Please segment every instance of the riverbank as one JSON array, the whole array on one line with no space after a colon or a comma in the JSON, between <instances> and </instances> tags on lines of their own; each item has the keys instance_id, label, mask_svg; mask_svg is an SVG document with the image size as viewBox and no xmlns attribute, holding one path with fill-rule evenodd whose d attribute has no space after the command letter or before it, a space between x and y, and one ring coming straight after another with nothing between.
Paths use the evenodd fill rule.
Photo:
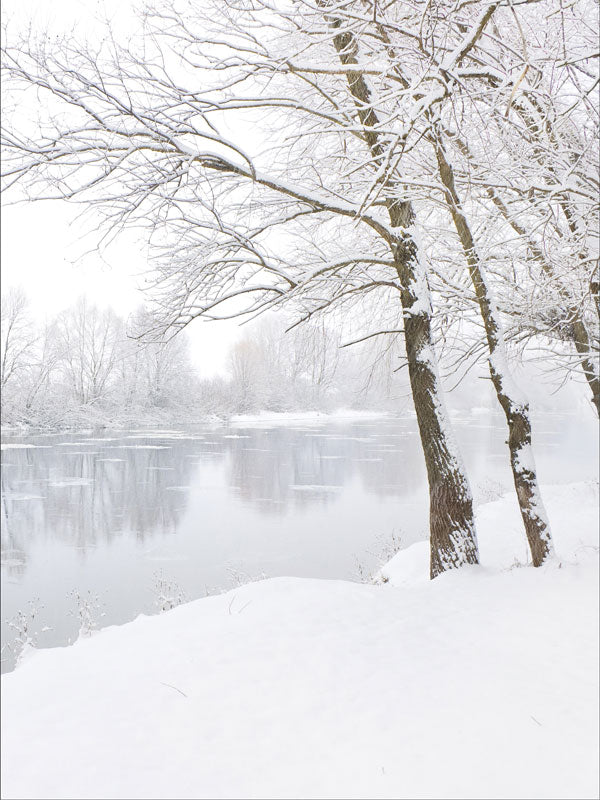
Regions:
<instances>
[{"instance_id":1,"label":"riverbank","mask_svg":"<svg viewBox=\"0 0 600 800\"><path fill-rule=\"evenodd\" d=\"M122 798L295 797L584 798L597 796L597 589L598 577L597 484L590 482L544 488L556 542L557 559L539 570L519 565L524 555L516 505L510 496L481 506L478 513L482 566L449 573L430 583L426 575L427 545L421 542L396 555L373 584L286 578L265 580L181 606L158 617L140 617L130 624L109 628L70 647L35 652L2 681L3 798Z\"/></svg>"},{"instance_id":2,"label":"riverbank","mask_svg":"<svg viewBox=\"0 0 600 800\"><path fill-rule=\"evenodd\" d=\"M129 430L210 424L221 425L264 424L286 424L299 422L347 420L378 419L398 415L384 410L338 408L326 411L322 410L304 410L279 412L271 411L263 411L253 414L212 413L194 416L191 412L185 414L159 413L112 416L102 414L65 420L59 423L53 422L30 424L1 424L0 429L1 435L12 436L29 435L37 433L83 433L101 430ZM402 416L414 416L414 412L410 409L402 412Z\"/></svg>"}]
</instances>

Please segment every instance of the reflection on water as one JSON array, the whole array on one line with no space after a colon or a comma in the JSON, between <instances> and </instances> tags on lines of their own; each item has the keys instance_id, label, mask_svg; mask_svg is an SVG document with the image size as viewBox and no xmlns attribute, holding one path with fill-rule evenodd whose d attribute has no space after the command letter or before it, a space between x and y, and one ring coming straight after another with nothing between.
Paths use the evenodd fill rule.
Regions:
<instances>
[{"instance_id":1,"label":"reflection on water","mask_svg":"<svg viewBox=\"0 0 600 800\"><path fill-rule=\"evenodd\" d=\"M54 436L6 437L2 453L2 579L3 641L10 643L13 634L4 623L33 600L41 607L36 622L41 646L63 645L78 635L71 591L98 593L103 605L102 624L119 623L155 610L155 587L160 576L181 586L189 600L231 586L235 573L343 578L356 577L357 561L368 571L392 534L406 546L426 536L428 507L423 460L413 417L270 426L210 427L171 431L134 431ZM540 475L545 483L593 478L596 466L597 431L591 417L588 424L575 417L545 415L535 440ZM476 416L454 420L476 498L489 499L490 485L496 492L510 486L502 419ZM13 668L10 651L4 648L2 670Z\"/></svg>"}]
</instances>

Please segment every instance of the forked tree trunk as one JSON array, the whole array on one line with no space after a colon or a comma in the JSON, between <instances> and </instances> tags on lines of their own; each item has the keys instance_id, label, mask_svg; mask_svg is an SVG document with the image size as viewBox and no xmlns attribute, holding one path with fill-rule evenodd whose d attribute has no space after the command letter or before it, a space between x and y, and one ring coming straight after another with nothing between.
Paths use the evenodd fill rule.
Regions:
<instances>
[{"instance_id":1,"label":"forked tree trunk","mask_svg":"<svg viewBox=\"0 0 600 800\"><path fill-rule=\"evenodd\" d=\"M505 413L509 431L508 445L515 488L534 566L539 566L553 553L550 529L546 516L538 485L534 458L531 443L531 428L528 403L521 395L512 378L507 363L503 330L489 289L486 283L484 269L476 250L471 230L461 205L455 186L453 170L446 155L439 135L434 142L440 177L445 189L446 198L467 262L470 275L483 320L489 349L489 365L491 377L499 402Z\"/></svg>"},{"instance_id":2,"label":"forked tree trunk","mask_svg":"<svg viewBox=\"0 0 600 800\"><path fill-rule=\"evenodd\" d=\"M431 330L431 309L430 294L425 273L419 261L417 246L409 231L414 218L411 203L388 199L387 208L392 226L398 229L398 235L390 238L390 243L401 288L405 339L410 383L428 475L430 503L430 573L431 579L449 569L479 562L471 492L458 449L453 437L444 405ZM374 160L381 162L383 151L377 130L379 121L371 103L369 88L360 70L347 70L347 80L361 125L364 139ZM353 33L340 31L332 38L342 65L347 66L357 65L357 48ZM340 29L340 20L329 18L333 30ZM328 0L321 0L322 8L327 9ZM389 187L394 190L397 181Z\"/></svg>"}]
</instances>

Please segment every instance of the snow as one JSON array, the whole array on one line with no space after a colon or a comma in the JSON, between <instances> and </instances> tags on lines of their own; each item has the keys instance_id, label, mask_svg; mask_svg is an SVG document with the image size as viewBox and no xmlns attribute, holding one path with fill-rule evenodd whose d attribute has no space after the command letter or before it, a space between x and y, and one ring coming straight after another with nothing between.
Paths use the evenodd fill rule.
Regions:
<instances>
[{"instance_id":1,"label":"snow","mask_svg":"<svg viewBox=\"0 0 600 800\"><path fill-rule=\"evenodd\" d=\"M50 481L48 485L54 488L68 488L78 486L92 486L94 482L94 479L83 478L79 477L69 477L56 481Z\"/></svg>"},{"instance_id":2,"label":"snow","mask_svg":"<svg viewBox=\"0 0 600 800\"><path fill-rule=\"evenodd\" d=\"M494 373L500 377L502 391L510 400L511 406L514 411L527 407L528 403L526 398L516 383L508 364L503 338L499 341L501 341L489 355L489 363ZM493 315L499 338L504 336L498 312L492 307L490 313Z\"/></svg>"},{"instance_id":3,"label":"snow","mask_svg":"<svg viewBox=\"0 0 600 800\"><path fill-rule=\"evenodd\" d=\"M556 559L538 569L516 566L527 557L514 493L477 508L482 566L453 570L429 582L427 544L418 543L396 555L380 574L388 581L375 584L290 578L259 581L118 627L109 628L70 647L35 652L2 680L3 796L14 798L225 798L229 797L592 798L598 794L598 594L597 482L544 487L556 542Z\"/></svg>"},{"instance_id":4,"label":"snow","mask_svg":"<svg viewBox=\"0 0 600 800\"><path fill-rule=\"evenodd\" d=\"M184 439L191 438L183 431L145 431L134 434L131 434L124 437L126 439L140 440L141 439L157 439L161 440L166 439L170 440L173 439Z\"/></svg>"},{"instance_id":5,"label":"snow","mask_svg":"<svg viewBox=\"0 0 600 800\"><path fill-rule=\"evenodd\" d=\"M11 492L11 501L23 501L38 500L42 500L45 498L40 495L24 494L20 494L15 492Z\"/></svg>"},{"instance_id":6,"label":"snow","mask_svg":"<svg viewBox=\"0 0 600 800\"><path fill-rule=\"evenodd\" d=\"M0 450L21 449L46 449L50 448L50 445L38 445L22 443L2 443L0 446Z\"/></svg>"},{"instance_id":7,"label":"snow","mask_svg":"<svg viewBox=\"0 0 600 800\"><path fill-rule=\"evenodd\" d=\"M124 449L147 450L160 450L173 449L169 446L155 445L135 445L121 445L115 446L119 449Z\"/></svg>"},{"instance_id":8,"label":"snow","mask_svg":"<svg viewBox=\"0 0 600 800\"><path fill-rule=\"evenodd\" d=\"M518 472L529 472L535 474L536 470L532 446L529 444L524 444L515 454L513 462L515 470Z\"/></svg>"},{"instance_id":9,"label":"snow","mask_svg":"<svg viewBox=\"0 0 600 800\"><path fill-rule=\"evenodd\" d=\"M54 446L61 447L79 447L85 442L81 441L71 441L67 442L60 442L55 444Z\"/></svg>"},{"instance_id":10,"label":"snow","mask_svg":"<svg viewBox=\"0 0 600 800\"><path fill-rule=\"evenodd\" d=\"M241 414L232 416L230 422L234 424L258 423L281 424L291 424L299 421L322 422L354 419L359 420L380 419L391 416L385 412L356 409L347 409L341 408L328 413L319 411L298 411L276 412L265 411L258 414Z\"/></svg>"},{"instance_id":11,"label":"snow","mask_svg":"<svg viewBox=\"0 0 600 800\"><path fill-rule=\"evenodd\" d=\"M342 490L344 486L334 485L306 484L293 484L289 486L289 490L304 492L338 492Z\"/></svg>"}]
</instances>

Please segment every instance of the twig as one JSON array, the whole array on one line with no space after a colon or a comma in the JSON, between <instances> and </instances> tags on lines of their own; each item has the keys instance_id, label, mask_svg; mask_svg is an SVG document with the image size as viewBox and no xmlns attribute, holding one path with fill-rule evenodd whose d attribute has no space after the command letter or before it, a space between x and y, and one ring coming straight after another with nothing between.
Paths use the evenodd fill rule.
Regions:
<instances>
[{"instance_id":1,"label":"twig","mask_svg":"<svg viewBox=\"0 0 600 800\"><path fill-rule=\"evenodd\" d=\"M178 692L182 695L187 698L189 696L177 687L167 683L161 681L160 683L163 685L173 689Z\"/></svg>"}]
</instances>

